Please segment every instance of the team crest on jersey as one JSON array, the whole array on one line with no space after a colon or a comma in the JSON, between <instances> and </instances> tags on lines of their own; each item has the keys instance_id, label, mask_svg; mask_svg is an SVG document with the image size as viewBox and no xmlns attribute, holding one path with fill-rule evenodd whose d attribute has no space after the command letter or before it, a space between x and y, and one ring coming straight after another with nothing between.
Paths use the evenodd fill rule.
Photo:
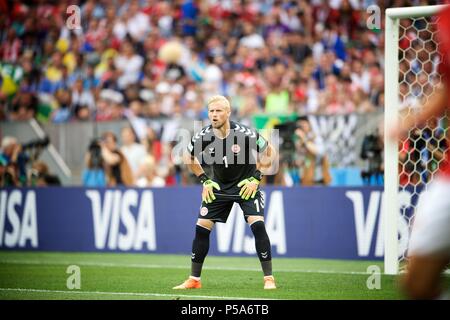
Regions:
<instances>
[{"instance_id":1,"label":"team crest on jersey","mask_svg":"<svg viewBox=\"0 0 450 320\"><path fill-rule=\"evenodd\" d=\"M208 208L206 207L202 207L200 212L201 216L206 216L208 213Z\"/></svg>"},{"instance_id":2,"label":"team crest on jersey","mask_svg":"<svg viewBox=\"0 0 450 320\"><path fill-rule=\"evenodd\" d=\"M237 153L236 154L240 152L240 146L237 144L233 144L235 145L232 145L231 149L233 153Z\"/></svg>"}]
</instances>

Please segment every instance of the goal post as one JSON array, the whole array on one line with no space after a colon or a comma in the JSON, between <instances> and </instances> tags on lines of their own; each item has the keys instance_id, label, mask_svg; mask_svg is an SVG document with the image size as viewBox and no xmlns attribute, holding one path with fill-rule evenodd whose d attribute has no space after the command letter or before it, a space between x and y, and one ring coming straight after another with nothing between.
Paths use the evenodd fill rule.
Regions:
<instances>
[{"instance_id":1,"label":"goal post","mask_svg":"<svg viewBox=\"0 0 450 320\"><path fill-rule=\"evenodd\" d=\"M432 34L431 17L445 7L444 5L429 6L390 8L386 10L385 19L385 111L384 119L385 131L387 133L391 125L399 120L399 114L401 107L411 101L405 101L414 98L416 102L426 100L431 89L427 91L421 82L422 87L415 87L418 78L428 76L427 82L432 82L434 69L429 69L435 62L437 55L437 50L433 51L437 44L427 44L427 48L422 49L429 58L425 61L419 61L413 74L400 74L406 70L400 70L402 59L406 61L403 67L412 65L411 60L422 60L414 56L408 60L412 51L416 50L414 41L421 43L421 37L424 32L430 32L422 42L436 41L436 37ZM399 159L399 146L398 141L391 141L385 133L384 148L384 170L385 174L384 187L384 215L383 219L384 227L384 273L392 275L399 273L401 260L405 260L405 245L399 246L399 225L403 218L400 195L401 188L400 184ZM411 42L411 47L406 48L400 48L400 42L403 37L411 37L412 33L412 39L404 39ZM402 19L413 21L406 31L401 24ZM406 230L410 233L410 216L403 221L408 221ZM405 90L411 90L417 88L413 94L405 94ZM425 68L425 62L430 64L426 70L416 70L421 67ZM421 29L416 29L416 24L420 25ZM414 185L414 192L418 189ZM412 165L417 168L416 164Z\"/></svg>"}]
</instances>

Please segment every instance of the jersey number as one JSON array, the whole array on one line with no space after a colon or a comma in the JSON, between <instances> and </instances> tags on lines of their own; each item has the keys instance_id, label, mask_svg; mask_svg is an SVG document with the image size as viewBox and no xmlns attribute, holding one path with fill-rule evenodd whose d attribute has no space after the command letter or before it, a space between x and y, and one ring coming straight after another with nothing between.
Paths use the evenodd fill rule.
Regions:
<instances>
[{"instance_id":1,"label":"jersey number","mask_svg":"<svg viewBox=\"0 0 450 320\"><path fill-rule=\"evenodd\" d=\"M254 203L255 203L258 214L260 212L260 208L258 199L255 199Z\"/></svg>"},{"instance_id":2,"label":"jersey number","mask_svg":"<svg viewBox=\"0 0 450 320\"><path fill-rule=\"evenodd\" d=\"M223 157L223 158L225 166L225 168L228 168L228 164L226 156Z\"/></svg>"}]
</instances>

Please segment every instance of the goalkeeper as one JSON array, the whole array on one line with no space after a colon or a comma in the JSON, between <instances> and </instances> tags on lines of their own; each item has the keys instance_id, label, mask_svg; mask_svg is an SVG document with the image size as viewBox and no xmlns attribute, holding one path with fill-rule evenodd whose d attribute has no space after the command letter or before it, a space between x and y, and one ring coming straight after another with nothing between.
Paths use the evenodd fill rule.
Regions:
<instances>
[{"instance_id":1,"label":"goalkeeper","mask_svg":"<svg viewBox=\"0 0 450 320\"><path fill-rule=\"evenodd\" d=\"M262 173L273 165L275 157L275 150L264 138L255 131L245 126L229 120L231 109L229 101L223 96L213 96L208 102L208 116L211 123L193 136L185 154L184 160L188 167L198 178L203 185L202 202L197 221L195 236L192 246L191 267L191 275L186 281L172 289L194 289L201 288L201 282L200 278L203 264L209 249L210 232L216 222L225 223L235 202L239 204L244 214L244 218L250 227L255 238L255 245L264 275L264 289L276 289L275 282L272 272L271 246L264 222L264 200L259 188ZM208 177L202 169L201 163L212 165L213 177Z\"/></svg>"}]
</instances>

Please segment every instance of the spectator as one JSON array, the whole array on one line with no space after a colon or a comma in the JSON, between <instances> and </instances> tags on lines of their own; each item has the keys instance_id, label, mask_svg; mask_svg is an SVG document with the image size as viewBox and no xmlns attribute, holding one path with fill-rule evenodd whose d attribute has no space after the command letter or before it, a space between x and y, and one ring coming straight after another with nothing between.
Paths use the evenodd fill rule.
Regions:
<instances>
[{"instance_id":1,"label":"spectator","mask_svg":"<svg viewBox=\"0 0 450 320\"><path fill-rule=\"evenodd\" d=\"M141 70L144 64L144 60L141 56L136 54L133 45L130 41L125 41L121 46L121 51L114 61L115 66L120 73L120 77L116 80L120 89L125 89L129 84L133 84L138 82Z\"/></svg>"},{"instance_id":2,"label":"spectator","mask_svg":"<svg viewBox=\"0 0 450 320\"><path fill-rule=\"evenodd\" d=\"M59 178L55 175L50 173L47 164L40 160L33 162L31 169L29 184L31 186L43 187L44 186L60 186L61 182Z\"/></svg>"},{"instance_id":3,"label":"spectator","mask_svg":"<svg viewBox=\"0 0 450 320\"><path fill-rule=\"evenodd\" d=\"M365 163L365 167L362 171L361 174L364 184L369 185L375 184L376 185L381 185L383 182L383 160L382 156L383 146L382 135L377 132L365 136L363 141L361 151L361 158Z\"/></svg>"},{"instance_id":4,"label":"spectator","mask_svg":"<svg viewBox=\"0 0 450 320\"><path fill-rule=\"evenodd\" d=\"M277 75L272 73L269 74L270 88L269 92L266 97L265 108L265 112L270 114L287 114L293 111L290 102L290 98L288 90L283 86L281 78Z\"/></svg>"},{"instance_id":5,"label":"spectator","mask_svg":"<svg viewBox=\"0 0 450 320\"><path fill-rule=\"evenodd\" d=\"M16 96L13 101L13 109L10 115L10 120L17 121L26 121L32 119L36 115L38 106L38 102L37 98L34 94L30 93L23 93Z\"/></svg>"},{"instance_id":6,"label":"spectator","mask_svg":"<svg viewBox=\"0 0 450 320\"><path fill-rule=\"evenodd\" d=\"M53 122L58 123L62 123L67 122L71 119L72 115L72 110L71 95L70 91L63 89L57 91L55 96L57 105L57 109L53 112L51 117Z\"/></svg>"},{"instance_id":7,"label":"spectator","mask_svg":"<svg viewBox=\"0 0 450 320\"><path fill-rule=\"evenodd\" d=\"M153 156L157 163L158 162L159 162L162 156L162 144L160 140L159 141L158 136L156 132L153 128L149 127L148 126L145 138L143 140L143 145L145 146L146 150L146 151L149 155Z\"/></svg>"},{"instance_id":8,"label":"spectator","mask_svg":"<svg viewBox=\"0 0 450 320\"><path fill-rule=\"evenodd\" d=\"M101 145L98 141L94 140L89 146L88 151L85 156L85 164L86 168L83 170L82 177L82 182L83 186L92 187L105 187L107 184L105 170L106 165L102 155L102 150Z\"/></svg>"},{"instance_id":9,"label":"spectator","mask_svg":"<svg viewBox=\"0 0 450 320\"><path fill-rule=\"evenodd\" d=\"M305 59L312 55L312 51L310 47L306 42L302 33L296 32L291 32L287 35L288 39L288 45L287 52L292 56L295 63L299 65L303 63Z\"/></svg>"},{"instance_id":10,"label":"spectator","mask_svg":"<svg viewBox=\"0 0 450 320\"><path fill-rule=\"evenodd\" d=\"M196 0L188 0L181 6L182 16L181 14L182 24L182 31L184 36L195 36L197 31L197 18L199 14L198 1Z\"/></svg>"},{"instance_id":11,"label":"spectator","mask_svg":"<svg viewBox=\"0 0 450 320\"><path fill-rule=\"evenodd\" d=\"M9 167L8 169L8 164L6 158L1 153L0 158L0 187L15 186L16 184L15 174L15 170L14 169L11 173Z\"/></svg>"},{"instance_id":12,"label":"spectator","mask_svg":"<svg viewBox=\"0 0 450 320\"><path fill-rule=\"evenodd\" d=\"M122 104L123 100L123 96L120 92L109 89L105 89L100 92L100 95L95 116L95 121L104 121L119 120L123 118L123 109Z\"/></svg>"},{"instance_id":13,"label":"spectator","mask_svg":"<svg viewBox=\"0 0 450 320\"><path fill-rule=\"evenodd\" d=\"M72 95L72 103L74 106L78 106L82 105L88 107L91 112L95 109L95 99L93 93L92 95L92 91L83 87L83 80L79 78L75 82L73 86Z\"/></svg>"},{"instance_id":14,"label":"spectator","mask_svg":"<svg viewBox=\"0 0 450 320\"><path fill-rule=\"evenodd\" d=\"M239 118L243 118L248 117L259 112L260 108L259 109L259 104L257 100L255 87L249 86L239 85L237 93L232 101L233 101L233 105L237 110Z\"/></svg>"},{"instance_id":15,"label":"spectator","mask_svg":"<svg viewBox=\"0 0 450 320\"><path fill-rule=\"evenodd\" d=\"M329 185L331 181L331 176L330 176L328 159L324 151L323 141L313 133L309 122L306 117L303 117L298 120L298 129L296 129L295 133L298 138L297 149L297 153L302 156L300 159L301 163L299 167L300 169L301 184L305 186L317 184L325 185Z\"/></svg>"},{"instance_id":16,"label":"spectator","mask_svg":"<svg viewBox=\"0 0 450 320\"><path fill-rule=\"evenodd\" d=\"M202 87L205 94L205 99L208 99L208 97L221 92L221 85L223 77L223 74L220 68L215 64L215 60L213 56L208 56L206 60L206 67L203 72L203 76Z\"/></svg>"},{"instance_id":17,"label":"spectator","mask_svg":"<svg viewBox=\"0 0 450 320\"><path fill-rule=\"evenodd\" d=\"M10 136L6 136L2 139L1 148L1 152L0 157L2 165L2 169L0 170L2 175L1 179L3 184L2 186L15 186L26 185L27 178L26 167L29 157L22 151L22 147L16 138Z\"/></svg>"},{"instance_id":18,"label":"spectator","mask_svg":"<svg viewBox=\"0 0 450 320\"><path fill-rule=\"evenodd\" d=\"M88 106L84 105L76 105L74 109L75 119L79 121L89 121L91 118L91 111Z\"/></svg>"},{"instance_id":19,"label":"spectator","mask_svg":"<svg viewBox=\"0 0 450 320\"><path fill-rule=\"evenodd\" d=\"M243 26L243 33L244 37L242 37L239 44L250 49L261 49L264 47L265 43L264 39L259 33L255 32L255 28L253 26L250 22L246 22Z\"/></svg>"},{"instance_id":20,"label":"spectator","mask_svg":"<svg viewBox=\"0 0 450 320\"><path fill-rule=\"evenodd\" d=\"M105 169L107 177L107 186L119 186L121 185L130 186L134 185L134 179L132 171L128 162L126 158L123 154L119 149L117 145L117 139L113 132L106 132L102 134L101 150L101 154L103 159L105 163Z\"/></svg>"},{"instance_id":21,"label":"spectator","mask_svg":"<svg viewBox=\"0 0 450 320\"><path fill-rule=\"evenodd\" d=\"M131 35L132 39L137 42L142 42L147 34L151 31L152 27L150 21L149 16L142 12L141 11L139 3L137 0L132 0L129 5L127 10L124 14L126 21L127 28L127 32Z\"/></svg>"},{"instance_id":22,"label":"spectator","mask_svg":"<svg viewBox=\"0 0 450 320\"><path fill-rule=\"evenodd\" d=\"M370 91L370 80L371 78L369 72L366 70L364 70L362 62L359 60L354 60L352 66L352 72L351 77L353 82L357 88L363 90L364 93L368 94Z\"/></svg>"},{"instance_id":23,"label":"spectator","mask_svg":"<svg viewBox=\"0 0 450 320\"><path fill-rule=\"evenodd\" d=\"M137 143L135 133L131 127L124 127L121 131L122 144L121 151L126 158L128 162L133 173L134 177L137 177L139 169L139 165L142 160L147 156L146 148L141 143Z\"/></svg>"},{"instance_id":24,"label":"spectator","mask_svg":"<svg viewBox=\"0 0 450 320\"><path fill-rule=\"evenodd\" d=\"M157 175L156 170L154 157L150 156L145 156L147 157L141 158L141 162L139 166L137 176L138 178L136 184L139 187L165 187L165 180Z\"/></svg>"},{"instance_id":25,"label":"spectator","mask_svg":"<svg viewBox=\"0 0 450 320\"><path fill-rule=\"evenodd\" d=\"M445 151L448 147L448 142L446 138L445 132L439 126L438 122L436 118L432 118L427 122L427 126L424 130L422 137L426 142L425 151L423 155L424 159L423 159L427 164L427 181L430 181L434 176L438 169L443 163Z\"/></svg>"}]
</instances>

